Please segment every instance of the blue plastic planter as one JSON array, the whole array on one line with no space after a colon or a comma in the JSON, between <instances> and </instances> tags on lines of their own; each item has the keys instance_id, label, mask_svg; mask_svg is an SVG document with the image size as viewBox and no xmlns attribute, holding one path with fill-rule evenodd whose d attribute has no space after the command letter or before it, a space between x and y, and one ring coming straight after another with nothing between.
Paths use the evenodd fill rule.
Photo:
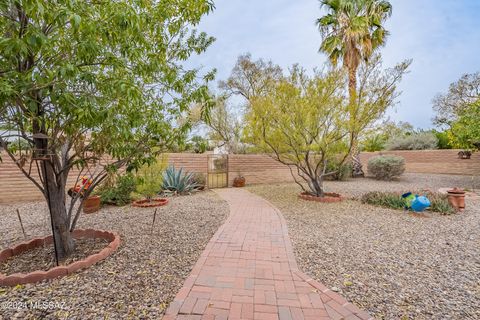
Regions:
<instances>
[{"instance_id":1,"label":"blue plastic planter","mask_svg":"<svg viewBox=\"0 0 480 320\"><path fill-rule=\"evenodd\" d=\"M416 199L412 201L411 208L416 212L421 212L431 206L431 204L428 198L424 196L416 196Z\"/></svg>"}]
</instances>

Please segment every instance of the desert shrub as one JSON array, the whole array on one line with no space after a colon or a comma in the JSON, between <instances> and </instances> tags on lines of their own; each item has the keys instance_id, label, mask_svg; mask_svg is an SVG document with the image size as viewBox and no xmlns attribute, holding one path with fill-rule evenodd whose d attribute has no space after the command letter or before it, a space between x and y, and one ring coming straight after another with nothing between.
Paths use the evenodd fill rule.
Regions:
<instances>
[{"instance_id":1,"label":"desert shrub","mask_svg":"<svg viewBox=\"0 0 480 320\"><path fill-rule=\"evenodd\" d=\"M362 150L366 152L372 152L381 151L385 149L386 140L383 135L379 134L375 134L377 135L370 136L365 139L362 143Z\"/></svg>"},{"instance_id":2,"label":"desert shrub","mask_svg":"<svg viewBox=\"0 0 480 320\"><path fill-rule=\"evenodd\" d=\"M198 173L193 173L192 178L193 182L194 182L200 187L204 187L206 184L206 178L205 174L196 172Z\"/></svg>"},{"instance_id":3,"label":"desert shrub","mask_svg":"<svg viewBox=\"0 0 480 320\"><path fill-rule=\"evenodd\" d=\"M126 205L131 202L132 198L131 197L132 192L134 192L136 188L136 183L135 178L132 174L128 173L124 175L115 175L109 183L105 184L99 188L98 193L101 198L101 202L104 204L113 204L118 206L122 206Z\"/></svg>"},{"instance_id":4,"label":"desert shrub","mask_svg":"<svg viewBox=\"0 0 480 320\"><path fill-rule=\"evenodd\" d=\"M405 203L401 195L406 192L380 192L376 191L364 194L361 199L362 203L394 209L404 209ZM449 204L448 199L446 195L440 193L428 192L412 192L415 194L424 195L430 200L431 204L430 210L433 212L436 212L447 215L450 214L455 213L455 209Z\"/></svg>"},{"instance_id":5,"label":"desert shrub","mask_svg":"<svg viewBox=\"0 0 480 320\"><path fill-rule=\"evenodd\" d=\"M336 173L330 176L326 177L326 180L342 181L346 180L352 176L352 165L348 163L340 164L333 162L329 162L327 165L327 172L331 172L336 171Z\"/></svg>"},{"instance_id":6,"label":"desert shrub","mask_svg":"<svg viewBox=\"0 0 480 320\"><path fill-rule=\"evenodd\" d=\"M180 194L185 194L193 192L197 190L200 186L195 182L193 173L183 172L183 168L176 170L174 166L169 166L165 171L163 175L163 191L167 193Z\"/></svg>"},{"instance_id":7,"label":"desert shrub","mask_svg":"<svg viewBox=\"0 0 480 320\"><path fill-rule=\"evenodd\" d=\"M137 193L143 196L147 199L151 199L162 191L162 183L163 185L162 177L164 172L167 165L167 161L164 157L151 164L147 164L141 167L137 172L136 183L137 181L136 189Z\"/></svg>"},{"instance_id":8,"label":"desert shrub","mask_svg":"<svg viewBox=\"0 0 480 320\"><path fill-rule=\"evenodd\" d=\"M450 140L448 132L444 131L444 132L433 131L438 140L438 149L452 149L453 147L450 142Z\"/></svg>"},{"instance_id":9,"label":"desert shrub","mask_svg":"<svg viewBox=\"0 0 480 320\"><path fill-rule=\"evenodd\" d=\"M405 160L403 157L395 156L377 156L370 159L368 163L368 170L369 174L380 180L390 180L403 174L405 170Z\"/></svg>"},{"instance_id":10,"label":"desert shrub","mask_svg":"<svg viewBox=\"0 0 480 320\"><path fill-rule=\"evenodd\" d=\"M387 144L387 150L429 150L438 149L438 144L439 142L437 136L432 132L421 132L410 135L402 136L398 137L394 137L389 140Z\"/></svg>"}]
</instances>

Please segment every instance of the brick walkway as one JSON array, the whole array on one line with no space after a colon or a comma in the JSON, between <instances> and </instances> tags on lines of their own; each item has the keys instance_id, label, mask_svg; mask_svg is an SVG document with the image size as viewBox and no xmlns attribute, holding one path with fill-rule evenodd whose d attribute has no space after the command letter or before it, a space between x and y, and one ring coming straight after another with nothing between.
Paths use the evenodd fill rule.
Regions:
<instances>
[{"instance_id":1,"label":"brick walkway","mask_svg":"<svg viewBox=\"0 0 480 320\"><path fill-rule=\"evenodd\" d=\"M181 289L167 311L164 320L177 319L207 320L232 319L302 319L306 320L339 319L372 319L367 313L360 310L336 293L300 272L294 256L285 221L280 212L265 200L242 189L223 189L216 192L230 204L230 217L212 238Z\"/></svg>"}]
</instances>

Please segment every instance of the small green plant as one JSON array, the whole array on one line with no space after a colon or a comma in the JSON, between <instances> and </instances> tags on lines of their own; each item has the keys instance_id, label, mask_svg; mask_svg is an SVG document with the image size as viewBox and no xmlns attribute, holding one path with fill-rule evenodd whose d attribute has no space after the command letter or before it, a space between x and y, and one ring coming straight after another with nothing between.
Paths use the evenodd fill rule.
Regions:
<instances>
[{"instance_id":1,"label":"small green plant","mask_svg":"<svg viewBox=\"0 0 480 320\"><path fill-rule=\"evenodd\" d=\"M362 203L394 209L400 210L405 208L405 202L401 195L405 192L398 193L394 192L382 192L377 191L364 194L361 198ZM455 213L455 209L449 204L448 199L446 195L440 193L428 192L412 192L415 194L424 195L430 200L431 204L430 210L433 212L437 212L442 214L447 215Z\"/></svg>"},{"instance_id":2,"label":"small green plant","mask_svg":"<svg viewBox=\"0 0 480 320\"><path fill-rule=\"evenodd\" d=\"M132 192L134 192L136 188L136 183L135 178L133 174L129 173L122 175L118 175L115 173L108 181L108 182L98 189L97 192L100 195L102 204L113 204L118 206L122 206L126 205L131 202L132 198L131 197Z\"/></svg>"},{"instance_id":3,"label":"small green plant","mask_svg":"<svg viewBox=\"0 0 480 320\"><path fill-rule=\"evenodd\" d=\"M376 134L368 137L363 141L362 146L363 151L368 152L372 152L381 151L385 149L385 144L386 142L384 136L380 134Z\"/></svg>"},{"instance_id":4,"label":"small green plant","mask_svg":"<svg viewBox=\"0 0 480 320\"><path fill-rule=\"evenodd\" d=\"M428 197L431 202L431 209L433 212L437 212L448 215L451 214L455 213L456 211L449 203L447 195L439 193L427 193L426 196Z\"/></svg>"},{"instance_id":5,"label":"small green plant","mask_svg":"<svg viewBox=\"0 0 480 320\"><path fill-rule=\"evenodd\" d=\"M403 157L395 156L377 156L370 159L368 163L368 171L375 179L382 180L390 180L403 174L405 170L405 160Z\"/></svg>"},{"instance_id":6,"label":"small green plant","mask_svg":"<svg viewBox=\"0 0 480 320\"><path fill-rule=\"evenodd\" d=\"M162 191L162 183L163 185L162 176L164 171L166 167L166 162L165 158L157 160L154 164L145 165L137 171L137 183L136 190L140 195L144 196L147 200L151 201L153 197L154 197Z\"/></svg>"},{"instance_id":7,"label":"small green plant","mask_svg":"<svg viewBox=\"0 0 480 320\"><path fill-rule=\"evenodd\" d=\"M176 170L174 166L169 166L165 171L163 175L163 191L167 193L180 194L187 194L196 191L200 187L194 179L193 173L183 172L183 168Z\"/></svg>"},{"instance_id":8,"label":"small green plant","mask_svg":"<svg viewBox=\"0 0 480 320\"><path fill-rule=\"evenodd\" d=\"M405 207L405 203L402 197L402 194L398 193L393 193L381 192L375 191L377 192L370 192L363 195L360 202L378 206L385 207L395 209L402 209Z\"/></svg>"},{"instance_id":9,"label":"small green plant","mask_svg":"<svg viewBox=\"0 0 480 320\"><path fill-rule=\"evenodd\" d=\"M327 165L327 172L336 172L332 175L327 177L326 180L341 181L345 181L352 176L352 165L349 163L340 164L333 162L329 162Z\"/></svg>"}]
</instances>

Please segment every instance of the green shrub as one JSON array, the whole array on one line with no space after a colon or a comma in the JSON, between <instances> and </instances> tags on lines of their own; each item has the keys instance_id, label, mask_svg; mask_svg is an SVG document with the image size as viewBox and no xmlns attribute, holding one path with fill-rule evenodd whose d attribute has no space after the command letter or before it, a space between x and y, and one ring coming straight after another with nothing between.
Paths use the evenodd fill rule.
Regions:
<instances>
[{"instance_id":1,"label":"green shrub","mask_svg":"<svg viewBox=\"0 0 480 320\"><path fill-rule=\"evenodd\" d=\"M447 131L442 132L434 131L434 133L436 136L438 140L438 149L452 149L453 147L450 142L450 139Z\"/></svg>"},{"instance_id":2,"label":"green shrub","mask_svg":"<svg viewBox=\"0 0 480 320\"><path fill-rule=\"evenodd\" d=\"M200 187L204 187L206 184L206 178L205 174L201 173L193 173L192 177L193 181L196 184Z\"/></svg>"},{"instance_id":3,"label":"green shrub","mask_svg":"<svg viewBox=\"0 0 480 320\"><path fill-rule=\"evenodd\" d=\"M370 159L368 163L368 172L378 180L390 180L403 174L405 170L405 160L403 157L395 156L377 156Z\"/></svg>"},{"instance_id":4,"label":"green shrub","mask_svg":"<svg viewBox=\"0 0 480 320\"><path fill-rule=\"evenodd\" d=\"M384 136L380 134L377 134L366 138L362 143L362 147L363 151L368 152L372 152L381 151L385 149L385 146L386 142Z\"/></svg>"},{"instance_id":5,"label":"green shrub","mask_svg":"<svg viewBox=\"0 0 480 320\"><path fill-rule=\"evenodd\" d=\"M132 192L134 192L136 188L136 184L135 179L133 175L128 173L128 174L117 176L117 175L113 178L115 181L110 180L109 183L103 185L98 191L101 198L101 202L104 204L113 204L118 206L122 206L126 205L131 202L132 198L131 197Z\"/></svg>"},{"instance_id":6,"label":"green shrub","mask_svg":"<svg viewBox=\"0 0 480 320\"><path fill-rule=\"evenodd\" d=\"M145 165L137 171L137 182L136 191L147 199L150 200L162 191L162 176L167 164L166 160L163 156L163 158L158 160L154 163L149 165Z\"/></svg>"},{"instance_id":7,"label":"green shrub","mask_svg":"<svg viewBox=\"0 0 480 320\"><path fill-rule=\"evenodd\" d=\"M340 165L337 163L333 162L329 162L327 165L327 172L337 171L336 173L332 175L327 177L326 180L342 181L346 180L352 176L352 165L348 163L345 163Z\"/></svg>"},{"instance_id":8,"label":"green shrub","mask_svg":"<svg viewBox=\"0 0 480 320\"><path fill-rule=\"evenodd\" d=\"M168 193L179 194L183 194L190 193L196 191L200 187L194 180L193 173L183 172L183 168L176 170L174 166L169 166L165 171L163 175L163 191Z\"/></svg>"},{"instance_id":9,"label":"green shrub","mask_svg":"<svg viewBox=\"0 0 480 320\"><path fill-rule=\"evenodd\" d=\"M377 192L370 192L363 195L361 199L362 203L394 209L404 209L405 203L402 196L405 192L398 193L394 192ZM443 194L430 192L412 192L415 194L425 195L429 199L431 203L430 211L436 212L447 215L450 214L455 213L455 209L449 204L447 196Z\"/></svg>"},{"instance_id":10,"label":"green shrub","mask_svg":"<svg viewBox=\"0 0 480 320\"><path fill-rule=\"evenodd\" d=\"M402 136L398 137L394 137L389 140L387 144L387 150L429 150L438 149L438 139L433 132L420 132L410 135Z\"/></svg>"}]
</instances>

